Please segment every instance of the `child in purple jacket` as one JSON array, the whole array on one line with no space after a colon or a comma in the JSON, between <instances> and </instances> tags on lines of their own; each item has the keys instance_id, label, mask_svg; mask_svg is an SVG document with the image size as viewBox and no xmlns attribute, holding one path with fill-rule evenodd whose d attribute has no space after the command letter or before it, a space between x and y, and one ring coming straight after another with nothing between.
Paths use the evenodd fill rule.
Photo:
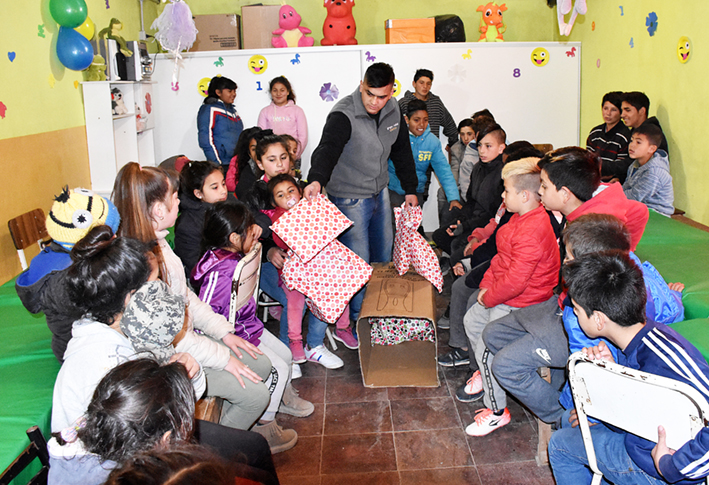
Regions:
<instances>
[{"instance_id":1,"label":"child in purple jacket","mask_svg":"<svg viewBox=\"0 0 709 485\"><path fill-rule=\"evenodd\" d=\"M233 276L238 262L249 252L260 235L261 230L254 220L248 208L241 202L224 201L216 203L209 207L205 216L202 244L205 253L192 271L192 278L200 287L199 298L211 306L214 311L228 318ZM253 297L237 314L234 322L236 335L255 345L271 359L273 367L268 385L271 392L271 401L260 421L266 423L274 422L276 411L299 417L309 416L314 410L313 404L298 397L297 392L291 385L291 372L292 356L288 347L266 329L256 315L256 302ZM273 437L266 436L273 453L287 450L296 444L297 434L292 430L283 430L274 424Z\"/></svg>"}]
</instances>

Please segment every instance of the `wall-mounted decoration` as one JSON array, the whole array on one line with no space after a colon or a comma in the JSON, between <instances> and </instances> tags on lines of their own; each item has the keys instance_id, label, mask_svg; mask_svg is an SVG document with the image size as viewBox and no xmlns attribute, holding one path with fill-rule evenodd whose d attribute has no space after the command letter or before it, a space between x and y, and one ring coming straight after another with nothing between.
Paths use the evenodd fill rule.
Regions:
<instances>
[{"instance_id":1,"label":"wall-mounted decoration","mask_svg":"<svg viewBox=\"0 0 709 485\"><path fill-rule=\"evenodd\" d=\"M398 79L395 79L395 81L393 89L393 94L392 94L396 99L401 92L401 84Z\"/></svg>"},{"instance_id":2,"label":"wall-mounted decoration","mask_svg":"<svg viewBox=\"0 0 709 485\"><path fill-rule=\"evenodd\" d=\"M43 24L39 24L38 27L38 33L37 35L42 38L45 38L44 26Z\"/></svg>"},{"instance_id":3,"label":"wall-mounted decoration","mask_svg":"<svg viewBox=\"0 0 709 485\"><path fill-rule=\"evenodd\" d=\"M372 55L371 55L370 51L366 51L365 56L366 54L366 61L369 62L374 62L376 61L376 57Z\"/></svg>"},{"instance_id":4,"label":"wall-mounted decoration","mask_svg":"<svg viewBox=\"0 0 709 485\"><path fill-rule=\"evenodd\" d=\"M650 12L647 17L645 24L647 28L648 32L650 36L654 36L658 26L658 18L656 12Z\"/></svg>"},{"instance_id":5,"label":"wall-mounted decoration","mask_svg":"<svg viewBox=\"0 0 709 485\"><path fill-rule=\"evenodd\" d=\"M294 54L294 58L290 60L290 62L293 65L299 64L301 63L300 58L301 57L299 53Z\"/></svg>"},{"instance_id":6,"label":"wall-mounted decoration","mask_svg":"<svg viewBox=\"0 0 709 485\"><path fill-rule=\"evenodd\" d=\"M0 101L0 118L3 119L5 118L6 114L7 107L6 106L3 102Z\"/></svg>"},{"instance_id":7,"label":"wall-mounted decoration","mask_svg":"<svg viewBox=\"0 0 709 485\"><path fill-rule=\"evenodd\" d=\"M339 98L339 91L337 87L328 82L329 83L324 83L320 90L319 94L322 99L327 102L334 101Z\"/></svg>"},{"instance_id":8,"label":"wall-mounted decoration","mask_svg":"<svg viewBox=\"0 0 709 485\"><path fill-rule=\"evenodd\" d=\"M14 51L12 52L8 52L8 57L11 63L12 62L14 61L16 57L16 53Z\"/></svg>"},{"instance_id":9,"label":"wall-mounted decoration","mask_svg":"<svg viewBox=\"0 0 709 485\"><path fill-rule=\"evenodd\" d=\"M263 74L267 70L268 66L268 61L264 56L260 55L254 55L249 59L248 64L248 69L253 73L258 75Z\"/></svg>"},{"instance_id":10,"label":"wall-mounted decoration","mask_svg":"<svg viewBox=\"0 0 709 485\"><path fill-rule=\"evenodd\" d=\"M222 67L224 66L223 57L218 57L218 60L214 62L214 65L217 67Z\"/></svg>"},{"instance_id":11,"label":"wall-mounted decoration","mask_svg":"<svg viewBox=\"0 0 709 485\"><path fill-rule=\"evenodd\" d=\"M691 44L689 38L685 36L679 38L677 49L677 55L680 62L684 64L689 60L691 52Z\"/></svg>"},{"instance_id":12,"label":"wall-mounted decoration","mask_svg":"<svg viewBox=\"0 0 709 485\"><path fill-rule=\"evenodd\" d=\"M587 5L586 0L576 0L572 7L572 0L560 0L557 3L557 17L560 35L565 36L569 36L571 32L578 15L586 15L587 11ZM571 16L568 22L565 21L565 15L569 14L571 12Z\"/></svg>"},{"instance_id":13,"label":"wall-mounted decoration","mask_svg":"<svg viewBox=\"0 0 709 485\"><path fill-rule=\"evenodd\" d=\"M536 67L542 67L546 65L549 61L549 57L550 57L549 53L546 49L542 47L538 47L533 50L531 54L531 60Z\"/></svg>"}]
</instances>

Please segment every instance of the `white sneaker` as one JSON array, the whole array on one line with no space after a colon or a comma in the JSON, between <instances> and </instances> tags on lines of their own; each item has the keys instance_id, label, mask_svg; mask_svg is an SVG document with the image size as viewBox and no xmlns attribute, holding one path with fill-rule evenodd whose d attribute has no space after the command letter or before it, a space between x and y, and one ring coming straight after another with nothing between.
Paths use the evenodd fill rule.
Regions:
<instances>
[{"instance_id":1,"label":"white sneaker","mask_svg":"<svg viewBox=\"0 0 709 485\"><path fill-rule=\"evenodd\" d=\"M318 346L312 349L306 345L305 350L306 359L311 362L314 362L320 364L329 369L336 369L344 366L344 362L337 356L331 352L323 345Z\"/></svg>"},{"instance_id":2,"label":"white sneaker","mask_svg":"<svg viewBox=\"0 0 709 485\"><path fill-rule=\"evenodd\" d=\"M302 372L299 364L293 363L292 365L292 369L291 380L296 379L302 377Z\"/></svg>"}]
</instances>

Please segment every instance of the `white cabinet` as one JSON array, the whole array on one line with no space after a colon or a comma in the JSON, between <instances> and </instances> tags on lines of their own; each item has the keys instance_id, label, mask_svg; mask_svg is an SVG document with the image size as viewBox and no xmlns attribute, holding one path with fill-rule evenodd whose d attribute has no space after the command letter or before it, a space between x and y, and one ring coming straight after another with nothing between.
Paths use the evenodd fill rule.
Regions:
<instances>
[{"instance_id":1,"label":"white cabinet","mask_svg":"<svg viewBox=\"0 0 709 485\"><path fill-rule=\"evenodd\" d=\"M155 166L154 129L155 113L153 109L152 92L153 83L148 82L108 81L82 82L89 161L92 189L101 195L110 195L116 175L120 168L129 162L134 161L143 165ZM113 115L111 93L114 88L120 90L127 114Z\"/></svg>"}]
</instances>

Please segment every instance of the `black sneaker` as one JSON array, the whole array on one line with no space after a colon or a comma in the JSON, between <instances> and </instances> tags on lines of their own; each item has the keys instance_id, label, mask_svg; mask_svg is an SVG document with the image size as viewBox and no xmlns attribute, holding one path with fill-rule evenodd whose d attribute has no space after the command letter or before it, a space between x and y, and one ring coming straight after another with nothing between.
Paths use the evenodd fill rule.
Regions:
<instances>
[{"instance_id":1,"label":"black sneaker","mask_svg":"<svg viewBox=\"0 0 709 485\"><path fill-rule=\"evenodd\" d=\"M438 358L438 364L444 367L453 367L466 365L470 365L469 353L467 350L463 350L458 348L454 348L451 351Z\"/></svg>"}]
</instances>

